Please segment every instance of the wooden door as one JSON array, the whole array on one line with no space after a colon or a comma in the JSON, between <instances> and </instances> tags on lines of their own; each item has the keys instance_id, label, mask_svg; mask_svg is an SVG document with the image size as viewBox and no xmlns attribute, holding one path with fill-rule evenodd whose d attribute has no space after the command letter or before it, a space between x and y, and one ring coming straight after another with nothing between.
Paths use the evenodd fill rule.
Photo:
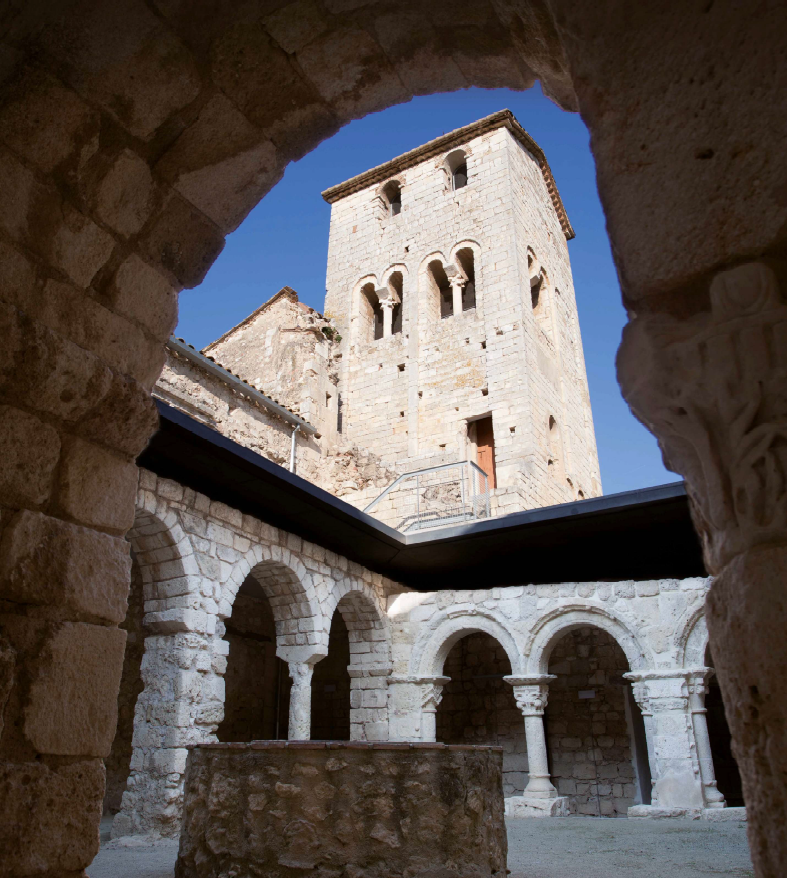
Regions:
<instances>
[{"instance_id":1,"label":"wooden door","mask_svg":"<svg viewBox=\"0 0 787 878\"><path fill-rule=\"evenodd\" d=\"M495 457L492 416L475 421L476 427L477 464L487 475L490 490L496 487L495 472Z\"/></svg>"}]
</instances>

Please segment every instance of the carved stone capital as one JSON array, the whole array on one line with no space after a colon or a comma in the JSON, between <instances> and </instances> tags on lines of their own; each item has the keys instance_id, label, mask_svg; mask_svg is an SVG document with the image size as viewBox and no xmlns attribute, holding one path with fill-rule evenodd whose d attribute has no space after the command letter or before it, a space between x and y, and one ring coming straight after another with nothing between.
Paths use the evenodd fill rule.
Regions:
<instances>
[{"instance_id":1,"label":"carved stone capital","mask_svg":"<svg viewBox=\"0 0 787 878\"><path fill-rule=\"evenodd\" d=\"M444 685L451 681L449 677L440 676L432 678L421 678L422 691L421 702L422 710L429 712L435 712L442 699L442 693Z\"/></svg>"},{"instance_id":2,"label":"carved stone capital","mask_svg":"<svg viewBox=\"0 0 787 878\"><path fill-rule=\"evenodd\" d=\"M548 702L548 688L551 681L557 679L555 675L540 675L532 677L524 677L508 676L503 679L512 685L517 706L524 716L543 716Z\"/></svg>"},{"instance_id":3,"label":"carved stone capital","mask_svg":"<svg viewBox=\"0 0 787 878\"><path fill-rule=\"evenodd\" d=\"M701 536L709 571L718 573L732 558L755 545L782 541L787 533L787 393L787 308L781 298L776 272L762 262L753 262L717 273L710 285L710 310L684 321L663 314L635 317L626 328L618 357L618 376L624 396L637 416L658 438L666 466L685 477L694 519Z\"/></svg>"}]
</instances>

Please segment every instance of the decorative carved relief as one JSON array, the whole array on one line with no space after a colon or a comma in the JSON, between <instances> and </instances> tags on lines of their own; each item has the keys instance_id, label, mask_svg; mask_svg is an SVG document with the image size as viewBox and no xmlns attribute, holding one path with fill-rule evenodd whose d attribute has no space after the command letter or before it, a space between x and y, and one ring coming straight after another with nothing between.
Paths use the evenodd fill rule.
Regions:
<instances>
[{"instance_id":1,"label":"decorative carved relief","mask_svg":"<svg viewBox=\"0 0 787 878\"><path fill-rule=\"evenodd\" d=\"M782 303L776 273L764 263L750 263L717 273L710 286L711 311L684 321L660 314L636 318L626 327L618 359L618 376L624 395L639 419L658 437L666 465L686 478L695 523L703 540L706 561L711 572L719 572L730 559L753 545L783 538L787 525L787 390L787 307Z\"/></svg>"}]
</instances>

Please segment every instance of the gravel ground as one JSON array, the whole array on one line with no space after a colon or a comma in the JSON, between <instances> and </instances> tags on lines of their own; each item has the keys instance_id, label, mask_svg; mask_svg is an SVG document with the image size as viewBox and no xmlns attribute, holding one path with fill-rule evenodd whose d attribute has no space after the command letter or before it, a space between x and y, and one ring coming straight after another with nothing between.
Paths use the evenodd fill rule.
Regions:
<instances>
[{"instance_id":1,"label":"gravel ground","mask_svg":"<svg viewBox=\"0 0 787 878\"><path fill-rule=\"evenodd\" d=\"M712 875L733 878L753 878L744 822L710 823L687 820L639 820L579 818L508 820L510 878L665 878L707 878ZM109 841L108 824L102 823L102 848L87 872L90 878L172 878L178 845L173 839L152 843L139 838Z\"/></svg>"}]
</instances>

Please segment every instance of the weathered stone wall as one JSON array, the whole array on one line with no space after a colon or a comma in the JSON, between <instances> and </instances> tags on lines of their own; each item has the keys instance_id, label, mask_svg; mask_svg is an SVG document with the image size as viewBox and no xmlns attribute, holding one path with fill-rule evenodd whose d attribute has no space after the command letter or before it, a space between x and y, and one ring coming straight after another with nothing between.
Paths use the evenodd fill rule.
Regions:
<instances>
[{"instance_id":1,"label":"weathered stone wall","mask_svg":"<svg viewBox=\"0 0 787 878\"><path fill-rule=\"evenodd\" d=\"M336 356L338 349L332 340L336 331L331 322L299 300L296 291L285 287L239 324L204 349L204 353L290 409L296 410L325 437L329 445L336 441L338 413L338 377Z\"/></svg>"},{"instance_id":2,"label":"weathered stone wall","mask_svg":"<svg viewBox=\"0 0 787 878\"><path fill-rule=\"evenodd\" d=\"M350 875L362 878L414 878L450 873L458 878L505 878L507 843L503 813L500 752L497 748L449 747L439 744L394 745L386 744L320 744L314 741L287 744L205 745L191 750L188 761L183 830L175 872L176 878L207 878L218 874L255 872L294 878L307 872L327 876Z\"/></svg>"},{"instance_id":3,"label":"weathered stone wall","mask_svg":"<svg viewBox=\"0 0 787 878\"><path fill-rule=\"evenodd\" d=\"M436 714L436 740L448 744L489 744L501 747L503 751L503 788L505 796L521 794L527 784L527 757L524 727L521 714L516 705L511 687L502 677L511 673L510 662L502 646L489 635L476 632L463 638L453 647L444 664L443 674L451 679L443 688L441 701Z\"/></svg>"},{"instance_id":4,"label":"weathered stone wall","mask_svg":"<svg viewBox=\"0 0 787 878\"><path fill-rule=\"evenodd\" d=\"M106 790L104 798L104 813L116 814L120 809L122 796L125 789L130 767L136 703L143 686L141 674L141 665L145 649L145 628L143 624L144 606L143 583L139 568L132 558L131 579L126 617L119 627L126 632L126 642L120 686L117 699L117 725L109 756L104 760L106 773Z\"/></svg>"},{"instance_id":5,"label":"weathered stone wall","mask_svg":"<svg viewBox=\"0 0 787 878\"><path fill-rule=\"evenodd\" d=\"M289 467L291 448L292 426L251 398L238 392L212 375L168 349L167 361L154 390L155 395L243 446L282 466ZM296 473L348 502L362 507L392 482L398 474L390 468L383 465L374 453L337 441L326 435L308 436L299 433L296 437ZM274 395L262 383L259 389L267 395Z\"/></svg>"},{"instance_id":6,"label":"weathered stone wall","mask_svg":"<svg viewBox=\"0 0 787 878\"><path fill-rule=\"evenodd\" d=\"M610 634L595 628L582 628L571 631L558 641L549 658L549 672L558 678L549 683L549 701L544 714L553 782L560 794L568 797L571 811L583 815L625 817L628 808L639 802L632 752L632 730L626 716L626 690L630 684L621 676L629 670L625 656Z\"/></svg>"}]
</instances>

